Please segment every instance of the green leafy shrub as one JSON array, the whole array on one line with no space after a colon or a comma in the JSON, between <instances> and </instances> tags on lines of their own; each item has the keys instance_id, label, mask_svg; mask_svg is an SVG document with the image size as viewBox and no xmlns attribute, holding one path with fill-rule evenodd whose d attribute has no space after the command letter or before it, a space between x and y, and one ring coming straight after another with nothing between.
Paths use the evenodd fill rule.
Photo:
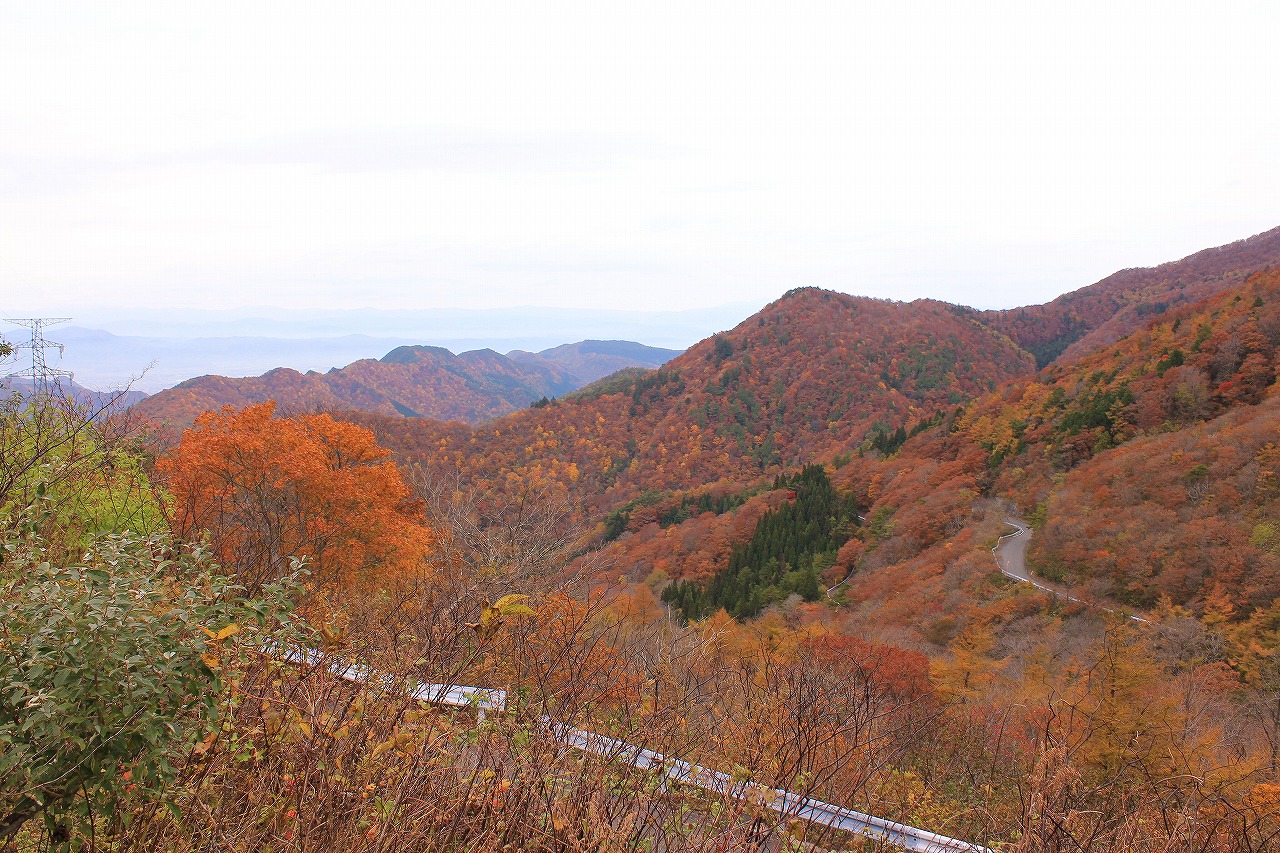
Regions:
<instances>
[{"instance_id":1,"label":"green leafy shrub","mask_svg":"<svg viewBox=\"0 0 1280 853\"><path fill-rule=\"evenodd\" d=\"M230 694L221 673L238 658L257 654L291 618L285 586L270 587L258 600L244 601L239 587L215 571L200 548L175 548L166 538L125 533L92 538L81 560L66 566L49 563L44 543L35 537L7 537L0 562L0 844L14 838L32 820L43 818L48 840L76 845L129 817L128 804L163 795L187 756L209 749Z\"/></svg>"}]
</instances>

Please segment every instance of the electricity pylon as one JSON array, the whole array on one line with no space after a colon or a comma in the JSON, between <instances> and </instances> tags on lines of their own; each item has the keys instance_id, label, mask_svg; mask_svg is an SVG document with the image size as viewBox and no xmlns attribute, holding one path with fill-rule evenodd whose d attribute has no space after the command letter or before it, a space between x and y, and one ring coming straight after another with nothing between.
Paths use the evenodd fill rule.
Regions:
<instances>
[{"instance_id":1,"label":"electricity pylon","mask_svg":"<svg viewBox=\"0 0 1280 853\"><path fill-rule=\"evenodd\" d=\"M5 322L31 329L30 342L13 344L13 350L30 349L32 353L32 365L30 369L8 374L7 378L31 378L34 395L47 395L50 385L60 377L72 378L72 372L49 367L45 358L45 349L58 348L60 356L65 349L64 345L44 339L43 330L45 326L67 322L72 318L22 318L18 319L6 318Z\"/></svg>"}]
</instances>

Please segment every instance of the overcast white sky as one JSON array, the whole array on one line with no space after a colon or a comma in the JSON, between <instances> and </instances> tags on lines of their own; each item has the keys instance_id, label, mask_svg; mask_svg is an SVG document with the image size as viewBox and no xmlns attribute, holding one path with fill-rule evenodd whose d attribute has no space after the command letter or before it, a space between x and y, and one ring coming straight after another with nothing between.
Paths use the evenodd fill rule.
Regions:
<instances>
[{"instance_id":1,"label":"overcast white sky","mask_svg":"<svg viewBox=\"0 0 1280 853\"><path fill-rule=\"evenodd\" d=\"M757 3L329 2L73 3L0 1L0 308L4 316L75 315L105 303L215 308L242 305L409 308L535 305L680 309L769 300L800 284L902 299L930 296L988 308L1041 302L1124 267L1155 264L1280 225L1279 4L1263 2Z\"/></svg>"}]
</instances>

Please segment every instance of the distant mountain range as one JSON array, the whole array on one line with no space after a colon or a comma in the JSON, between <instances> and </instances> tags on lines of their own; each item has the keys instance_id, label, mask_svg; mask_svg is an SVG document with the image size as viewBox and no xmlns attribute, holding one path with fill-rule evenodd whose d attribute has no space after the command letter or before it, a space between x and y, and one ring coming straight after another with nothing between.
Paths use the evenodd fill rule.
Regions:
<instances>
[{"instance_id":1,"label":"distant mountain range","mask_svg":"<svg viewBox=\"0 0 1280 853\"><path fill-rule=\"evenodd\" d=\"M647 492L693 489L722 480L743 484L860 446L870 435L949 410L1003 382L1034 371L1034 359L1006 336L975 320L970 310L926 300L906 304L801 287L729 330L703 341L654 372L629 372L602 380L549 405L469 427L424 419L391 418L368 410L346 416L373 427L383 445L427 463L431 458L457 459L465 477L479 488L503 488L503 471L516 470L520 487L565 478L559 485L582 495L590 515L600 515Z\"/></svg>"},{"instance_id":2,"label":"distant mountain range","mask_svg":"<svg viewBox=\"0 0 1280 853\"><path fill-rule=\"evenodd\" d=\"M429 343L457 353L481 349L534 352L585 339L632 340L679 351L717 330L727 328L759 308L759 304L740 304L681 311L636 311L533 307L495 309L319 310L256 307L219 310L178 310L162 308L85 307L75 312L74 324L47 329L48 338L66 344L65 352L49 351L50 365L75 372L76 381L90 388L108 389L126 386L152 394L198 376L254 377L277 367L324 372L362 359L375 358L399 346ZM0 335L12 340L26 340L24 329L5 329L0 322Z\"/></svg>"},{"instance_id":3,"label":"distant mountain range","mask_svg":"<svg viewBox=\"0 0 1280 853\"><path fill-rule=\"evenodd\" d=\"M325 373L278 368L256 377L238 379L210 375L188 380L146 399L135 407L139 414L175 426L187 426L203 411L275 399L281 413L321 410L358 410L394 416L477 422L510 413L546 398L558 397L624 368L655 368L679 355L681 351L651 347L629 341L584 341L535 352L516 350L504 355L487 348L456 354L442 347L419 345L397 346L379 360L363 359Z\"/></svg>"},{"instance_id":4,"label":"distant mountain range","mask_svg":"<svg viewBox=\"0 0 1280 853\"><path fill-rule=\"evenodd\" d=\"M823 438L776 428L796 417L797 406L783 402L771 431L762 419L779 401L759 398L749 405L741 390L734 395L746 411L708 405L703 420L715 423L717 411L732 415L748 436L737 436L735 444L758 444L749 456L782 454L782 446L804 451L793 459L858 440L869 429L899 425L941 405L960 403L1011 375L1083 355L1110 344L1178 306L1195 303L1240 283L1255 271L1280 263L1280 228L1149 269L1128 269L1043 305L986 312L930 300L907 303L863 299L817 290L801 290L714 339L717 347L766 347L738 367L743 375L707 380L724 387L751 375L751 388L773 388L772 394L802 399L809 421L844 425ZM475 424L523 409L543 398L561 397L624 368L656 368L680 353L621 341L587 341L541 350L513 349L503 356L489 347L455 354L444 347L395 343L381 360L364 358L326 372L278 368L244 380L211 374L183 382L138 406L138 413L182 427L202 411L275 399L281 412L339 410ZM231 357L252 339L209 339L213 366L219 357ZM780 338L766 336L756 343L753 329L779 323L790 330ZM704 368L685 364L692 355L671 365L685 383ZM351 337L327 340L366 348L379 339ZM831 389L807 387L817 377L837 383ZM293 342L302 350L317 345L314 339ZM726 356L711 354L712 367Z\"/></svg>"}]
</instances>

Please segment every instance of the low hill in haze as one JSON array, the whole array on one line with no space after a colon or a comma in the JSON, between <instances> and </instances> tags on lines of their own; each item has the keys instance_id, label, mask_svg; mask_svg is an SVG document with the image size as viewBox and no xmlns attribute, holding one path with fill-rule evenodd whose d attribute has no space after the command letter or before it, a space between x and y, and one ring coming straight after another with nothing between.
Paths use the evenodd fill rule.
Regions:
<instances>
[{"instance_id":1,"label":"low hill in haze","mask_svg":"<svg viewBox=\"0 0 1280 853\"><path fill-rule=\"evenodd\" d=\"M54 381L47 392L55 398L82 408L87 412L103 411L120 411L141 402L148 397L145 393L130 388L106 391L94 390L83 386L71 379L60 377ZM33 382L28 378L0 376L0 395L18 394L24 398L33 393Z\"/></svg>"},{"instance_id":2,"label":"low hill in haze","mask_svg":"<svg viewBox=\"0 0 1280 853\"><path fill-rule=\"evenodd\" d=\"M137 410L141 416L186 427L203 411L276 399L281 412L355 409L395 416L478 422L521 409L542 398L562 395L623 367L657 367L679 352L626 342L586 341L535 353L516 351L506 356L487 349L454 354L445 348L428 346L400 346L379 360L365 359L324 373L278 368L256 378L206 376L186 381L148 398Z\"/></svg>"},{"instance_id":3,"label":"low hill in haze","mask_svg":"<svg viewBox=\"0 0 1280 853\"><path fill-rule=\"evenodd\" d=\"M557 392L556 396L575 390L620 370L631 368L656 368L679 355L682 351L651 347L628 341L610 341L589 340L555 347L537 353L515 350L507 353L507 357L519 364L537 368L541 367L561 374L567 383L564 391Z\"/></svg>"}]
</instances>

